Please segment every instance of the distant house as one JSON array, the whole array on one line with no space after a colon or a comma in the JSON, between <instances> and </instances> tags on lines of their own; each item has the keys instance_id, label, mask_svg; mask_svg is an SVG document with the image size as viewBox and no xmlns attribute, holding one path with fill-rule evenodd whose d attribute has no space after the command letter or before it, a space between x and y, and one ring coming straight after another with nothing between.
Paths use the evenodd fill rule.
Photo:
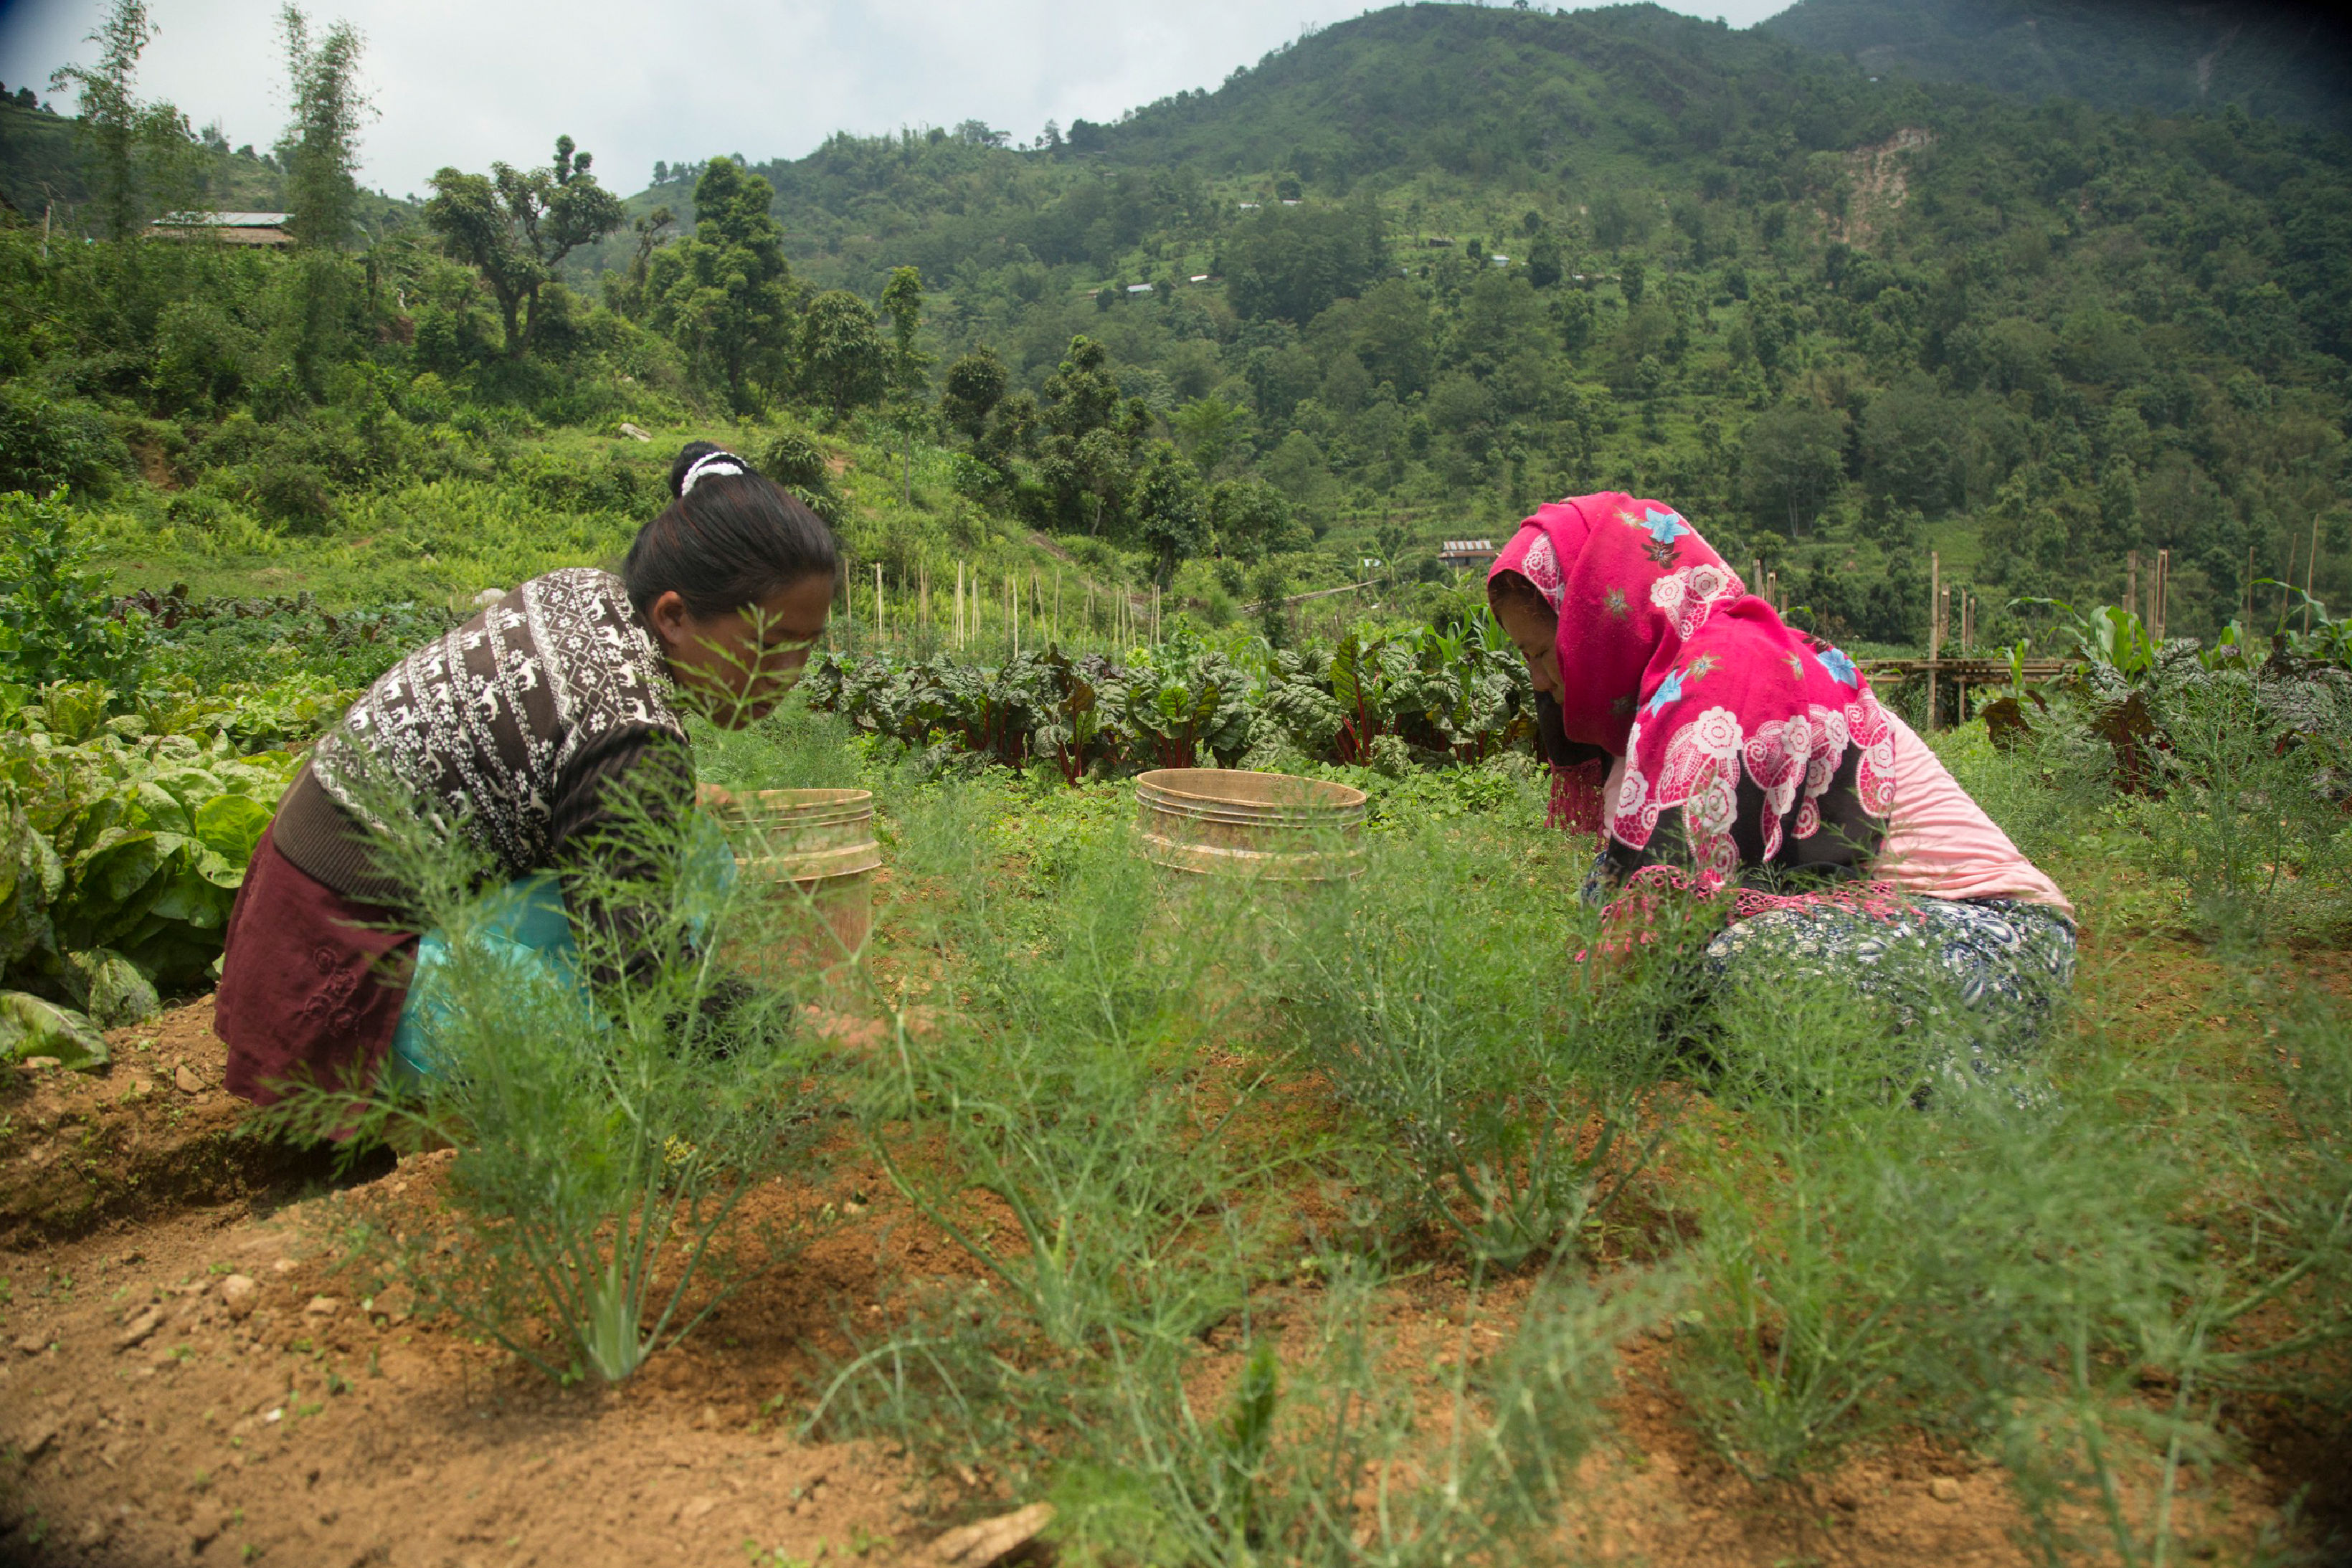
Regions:
<instances>
[{"instance_id":1,"label":"distant house","mask_svg":"<svg viewBox=\"0 0 2352 1568\"><path fill-rule=\"evenodd\" d=\"M1437 555L1440 565L1450 570L1461 570L1489 568L1498 553L1490 538L1445 540Z\"/></svg>"},{"instance_id":2,"label":"distant house","mask_svg":"<svg viewBox=\"0 0 2352 1568\"><path fill-rule=\"evenodd\" d=\"M1150 283L1140 283L1126 286L1126 291L1127 295L1133 296L1151 293L1155 286Z\"/></svg>"},{"instance_id":3,"label":"distant house","mask_svg":"<svg viewBox=\"0 0 2352 1568\"><path fill-rule=\"evenodd\" d=\"M178 239L205 239L233 245L279 246L295 243L287 225L292 221L291 214L272 212L193 212L168 213L150 225L150 237Z\"/></svg>"},{"instance_id":4,"label":"distant house","mask_svg":"<svg viewBox=\"0 0 2352 1568\"><path fill-rule=\"evenodd\" d=\"M1287 207L1293 207L1302 204L1302 199L1289 198L1282 200L1282 204Z\"/></svg>"},{"instance_id":5,"label":"distant house","mask_svg":"<svg viewBox=\"0 0 2352 1568\"><path fill-rule=\"evenodd\" d=\"M1258 210L1260 203L1244 201L1238 203L1238 207L1242 210Z\"/></svg>"},{"instance_id":6,"label":"distant house","mask_svg":"<svg viewBox=\"0 0 2352 1568\"><path fill-rule=\"evenodd\" d=\"M1191 275L1188 279L1189 283L1195 285L1206 284L1210 280L1211 275L1210 274Z\"/></svg>"},{"instance_id":7,"label":"distant house","mask_svg":"<svg viewBox=\"0 0 2352 1568\"><path fill-rule=\"evenodd\" d=\"M1511 260L1507 255L1497 254L1491 254L1488 258L1491 265L1498 267L1507 267Z\"/></svg>"}]
</instances>

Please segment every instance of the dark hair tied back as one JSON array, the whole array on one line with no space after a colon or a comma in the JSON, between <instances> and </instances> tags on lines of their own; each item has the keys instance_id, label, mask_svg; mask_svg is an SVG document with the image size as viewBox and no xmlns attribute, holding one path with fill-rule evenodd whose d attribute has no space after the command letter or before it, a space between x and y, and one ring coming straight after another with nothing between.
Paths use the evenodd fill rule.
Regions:
<instances>
[{"instance_id":1,"label":"dark hair tied back","mask_svg":"<svg viewBox=\"0 0 2352 1568\"><path fill-rule=\"evenodd\" d=\"M747 462L709 442L694 442L683 448L670 470L671 504L640 530L620 569L631 602L642 612L667 591L679 593L690 613L703 618L741 610L810 575L834 576L838 569L838 546L829 528L796 497L754 471Z\"/></svg>"}]
</instances>

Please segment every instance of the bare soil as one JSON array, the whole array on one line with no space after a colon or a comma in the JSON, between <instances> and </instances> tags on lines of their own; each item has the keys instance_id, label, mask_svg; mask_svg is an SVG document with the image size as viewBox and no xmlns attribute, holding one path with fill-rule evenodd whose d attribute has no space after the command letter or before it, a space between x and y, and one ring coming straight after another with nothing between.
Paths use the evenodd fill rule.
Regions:
<instances>
[{"instance_id":1,"label":"bare soil","mask_svg":"<svg viewBox=\"0 0 2352 1568\"><path fill-rule=\"evenodd\" d=\"M646 1563L939 1562L944 1531L1035 1500L1001 1495L985 1475L925 1477L913 1457L874 1445L800 1439L811 1376L899 1291L970 1278L972 1263L901 1204L877 1171L848 1152L819 1187L763 1199L774 1210L830 1207L835 1218L792 1263L754 1279L689 1340L619 1388L558 1387L503 1353L410 1313L406 1293L340 1265L337 1235L356 1220L429 1212L444 1155L418 1155L335 1176L330 1161L252 1135L252 1114L218 1088L225 1059L202 1001L113 1037L117 1064L105 1077L18 1072L0 1108L0 1563L122 1565L264 1560L306 1565L635 1567ZM1664 1368L1671 1336L1660 1330L1622 1358L1612 1441L1584 1463L1580 1504L1562 1523L1561 1555L1699 1568L1781 1565L2025 1564L2021 1515L1997 1468L1912 1437L1878 1446L1815 1484L1759 1488L1727 1467L1696 1431ZM2191 1479L2179 1507L2200 1559L2238 1559L2300 1490L2321 1523L2344 1510L2340 1428L2284 1407L2242 1413L2252 1466ZM1458 1319L1466 1282L1443 1266L1391 1291L1383 1333L1433 1405L1465 1341ZM2137 999L2153 1010L2195 1004L2200 960L2189 952L2129 968ZM1280 1291L1265 1309L1307 1355L1310 1312L1284 1312ZM1202 1374L1212 1385L1239 1366L1222 1345Z\"/></svg>"}]
</instances>

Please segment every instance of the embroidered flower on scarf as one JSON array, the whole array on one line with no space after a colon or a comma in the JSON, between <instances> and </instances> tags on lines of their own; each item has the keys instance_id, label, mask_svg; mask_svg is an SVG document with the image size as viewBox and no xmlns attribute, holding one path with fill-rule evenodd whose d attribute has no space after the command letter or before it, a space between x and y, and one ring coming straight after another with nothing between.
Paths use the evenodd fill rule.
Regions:
<instances>
[{"instance_id":1,"label":"embroidered flower on scarf","mask_svg":"<svg viewBox=\"0 0 2352 1568\"><path fill-rule=\"evenodd\" d=\"M1844 710L1844 721L1853 744L1862 751L1856 776L1856 792L1863 809L1872 816L1885 817L1891 810L1894 800L1895 751L1892 729L1874 695L1865 687Z\"/></svg>"},{"instance_id":2,"label":"embroidered flower on scarf","mask_svg":"<svg viewBox=\"0 0 2352 1568\"><path fill-rule=\"evenodd\" d=\"M1719 665L1720 661L1712 655L1701 655L1682 669L1671 671L1664 679L1646 705L1646 711L1654 716L1685 695L1687 683L1703 678Z\"/></svg>"},{"instance_id":3,"label":"embroidered flower on scarf","mask_svg":"<svg viewBox=\"0 0 2352 1568\"><path fill-rule=\"evenodd\" d=\"M1638 515L1630 511L1622 514L1622 519L1632 526L1642 528L1648 532L1654 543L1668 545L1691 531L1687 524L1673 510L1651 506Z\"/></svg>"},{"instance_id":4,"label":"embroidered flower on scarf","mask_svg":"<svg viewBox=\"0 0 2352 1568\"><path fill-rule=\"evenodd\" d=\"M1549 538L1539 533L1530 545L1519 564L1518 570L1537 587L1556 612L1560 608L1564 596L1564 581L1555 549Z\"/></svg>"},{"instance_id":5,"label":"embroidered flower on scarf","mask_svg":"<svg viewBox=\"0 0 2352 1568\"><path fill-rule=\"evenodd\" d=\"M1744 737L1737 716L1727 707L1708 708L1677 731L1667 745L1656 783L1644 783L1641 842L1619 833L1637 849L1646 841L1662 810L1681 806L1685 838L1693 862L1703 875L1727 881L1738 872L1738 852L1730 833L1735 821ZM1628 794L1635 774L1628 768Z\"/></svg>"},{"instance_id":6,"label":"embroidered flower on scarf","mask_svg":"<svg viewBox=\"0 0 2352 1568\"><path fill-rule=\"evenodd\" d=\"M1687 524L1675 512L1652 506L1638 516L1631 511L1620 514L1622 521L1648 534L1645 554L1653 563L1662 569L1671 569L1677 556L1675 541L1692 532Z\"/></svg>"},{"instance_id":7,"label":"embroidered flower on scarf","mask_svg":"<svg viewBox=\"0 0 2352 1568\"><path fill-rule=\"evenodd\" d=\"M1824 667L1842 683L1850 686L1859 685L1859 674L1855 665L1850 657L1835 647L1825 647L1816 651L1816 656Z\"/></svg>"},{"instance_id":8,"label":"embroidered flower on scarf","mask_svg":"<svg viewBox=\"0 0 2352 1568\"><path fill-rule=\"evenodd\" d=\"M1604 599L1604 609L1613 617L1621 619L1629 614L1629 606L1622 589L1612 587L1607 591Z\"/></svg>"},{"instance_id":9,"label":"embroidered flower on scarf","mask_svg":"<svg viewBox=\"0 0 2352 1568\"><path fill-rule=\"evenodd\" d=\"M1688 641L1706 622L1717 603L1738 597L1743 590L1738 579L1727 568L1717 563L1702 563L1661 576L1653 581L1649 593L1650 603L1671 617L1678 636Z\"/></svg>"}]
</instances>

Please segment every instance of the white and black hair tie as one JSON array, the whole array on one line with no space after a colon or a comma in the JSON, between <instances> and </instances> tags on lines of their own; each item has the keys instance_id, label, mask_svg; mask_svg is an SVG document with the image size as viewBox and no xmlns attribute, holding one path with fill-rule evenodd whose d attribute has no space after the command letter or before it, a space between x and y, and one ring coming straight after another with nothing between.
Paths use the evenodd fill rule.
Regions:
<instances>
[{"instance_id":1,"label":"white and black hair tie","mask_svg":"<svg viewBox=\"0 0 2352 1568\"><path fill-rule=\"evenodd\" d=\"M698 457L688 469L681 481L678 494L682 499L702 477L714 476L741 476L749 473L748 465L732 454L722 451L714 451Z\"/></svg>"}]
</instances>

